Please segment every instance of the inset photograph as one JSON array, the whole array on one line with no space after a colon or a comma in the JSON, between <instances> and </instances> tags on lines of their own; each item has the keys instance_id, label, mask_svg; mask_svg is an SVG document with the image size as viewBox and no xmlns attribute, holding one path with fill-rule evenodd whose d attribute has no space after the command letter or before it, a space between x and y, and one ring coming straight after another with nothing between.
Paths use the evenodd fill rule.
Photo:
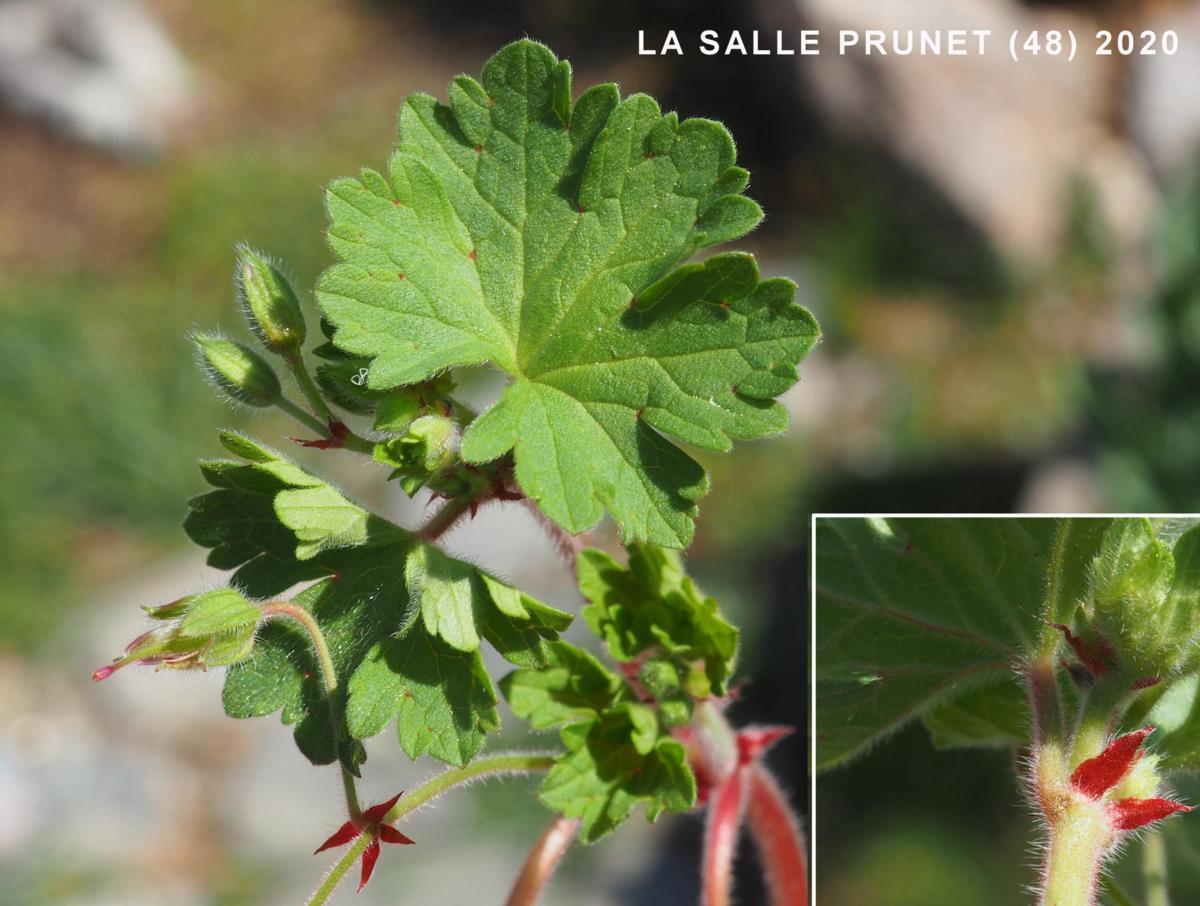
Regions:
<instances>
[{"instance_id":1,"label":"inset photograph","mask_svg":"<svg viewBox=\"0 0 1200 906\"><path fill-rule=\"evenodd\" d=\"M820 517L814 518L815 879L818 902L849 906L958 904L1068 906L1189 903L1200 902L1200 818L1187 814L1200 799L1200 700L1200 517Z\"/></svg>"}]
</instances>

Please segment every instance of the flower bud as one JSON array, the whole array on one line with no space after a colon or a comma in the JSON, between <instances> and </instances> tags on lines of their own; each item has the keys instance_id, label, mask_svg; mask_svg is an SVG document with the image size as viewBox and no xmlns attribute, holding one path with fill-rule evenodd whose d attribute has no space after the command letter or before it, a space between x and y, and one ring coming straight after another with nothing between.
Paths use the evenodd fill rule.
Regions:
<instances>
[{"instance_id":1,"label":"flower bud","mask_svg":"<svg viewBox=\"0 0 1200 906\"><path fill-rule=\"evenodd\" d=\"M1193 529L1181 535L1172 547L1156 536L1149 520L1117 520L1106 532L1089 573L1089 603L1077 617L1081 637L1091 633L1110 646L1124 673L1133 678L1165 676L1195 670L1197 655L1195 640L1200 634L1200 529Z\"/></svg>"},{"instance_id":2,"label":"flower bud","mask_svg":"<svg viewBox=\"0 0 1200 906\"><path fill-rule=\"evenodd\" d=\"M272 262L259 252L242 245L238 249L235 280L246 320L265 347L272 352L281 353L299 349L306 337L306 326L298 299L289 281Z\"/></svg>"},{"instance_id":3,"label":"flower bud","mask_svg":"<svg viewBox=\"0 0 1200 906\"><path fill-rule=\"evenodd\" d=\"M392 478L399 479L402 488L410 496L430 481L434 474L456 462L458 434L453 419L439 415L425 415L415 420L402 436L375 445L374 459L394 467Z\"/></svg>"},{"instance_id":4,"label":"flower bud","mask_svg":"<svg viewBox=\"0 0 1200 906\"><path fill-rule=\"evenodd\" d=\"M409 455L428 471L432 472L448 464L454 459L456 452L455 448L456 432L453 420L444 416L428 415L416 420L410 427L407 433L401 440Z\"/></svg>"},{"instance_id":5,"label":"flower bud","mask_svg":"<svg viewBox=\"0 0 1200 906\"><path fill-rule=\"evenodd\" d=\"M93 679L99 682L125 666L134 663L172 669L189 669L231 665L251 656L261 610L233 589L219 589L178 600L147 611L154 619L171 621L145 632L127 645L124 655L93 672Z\"/></svg>"},{"instance_id":6,"label":"flower bud","mask_svg":"<svg viewBox=\"0 0 1200 906\"><path fill-rule=\"evenodd\" d=\"M244 345L217 335L196 333L193 337L201 356L201 363L213 385L231 400L257 407L265 407L277 402L281 393L281 386L275 373L263 359Z\"/></svg>"}]
</instances>

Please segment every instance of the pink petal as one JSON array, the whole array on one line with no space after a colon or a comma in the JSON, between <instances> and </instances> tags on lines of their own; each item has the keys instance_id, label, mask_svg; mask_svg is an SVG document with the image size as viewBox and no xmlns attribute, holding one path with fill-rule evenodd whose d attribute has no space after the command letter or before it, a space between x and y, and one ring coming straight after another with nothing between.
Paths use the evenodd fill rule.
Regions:
<instances>
[{"instance_id":1,"label":"pink petal","mask_svg":"<svg viewBox=\"0 0 1200 906\"><path fill-rule=\"evenodd\" d=\"M358 836L361 830L348 820L320 846L314 851L314 855L327 849L343 845L350 842Z\"/></svg>"},{"instance_id":2,"label":"pink petal","mask_svg":"<svg viewBox=\"0 0 1200 906\"><path fill-rule=\"evenodd\" d=\"M368 823L373 824L379 824L403 794L403 791L385 802L374 805L364 811L364 816Z\"/></svg>"},{"instance_id":3,"label":"pink petal","mask_svg":"<svg viewBox=\"0 0 1200 906\"><path fill-rule=\"evenodd\" d=\"M97 682L104 680L117 671L118 667L111 665L99 668L93 672L92 679Z\"/></svg>"},{"instance_id":4,"label":"pink petal","mask_svg":"<svg viewBox=\"0 0 1200 906\"><path fill-rule=\"evenodd\" d=\"M1117 738L1098 755L1083 762L1076 768L1071 777L1071 784L1076 790L1092 799L1097 799L1122 779L1141 754L1140 745L1155 728L1148 726Z\"/></svg>"},{"instance_id":5,"label":"pink petal","mask_svg":"<svg viewBox=\"0 0 1200 906\"><path fill-rule=\"evenodd\" d=\"M361 871L360 882L357 889L361 891L370 878L380 854L380 845L378 837L372 837L371 841L364 850L361 859Z\"/></svg>"},{"instance_id":6,"label":"pink petal","mask_svg":"<svg viewBox=\"0 0 1200 906\"><path fill-rule=\"evenodd\" d=\"M414 844L414 841L391 825L384 824L379 827L380 838L384 842L392 844L400 844L409 845Z\"/></svg>"},{"instance_id":7,"label":"pink petal","mask_svg":"<svg viewBox=\"0 0 1200 906\"><path fill-rule=\"evenodd\" d=\"M1175 813L1192 811L1192 807L1175 801L1163 798L1140 799L1126 798L1112 804L1108 811L1111 825L1117 830L1130 831L1163 819Z\"/></svg>"}]
</instances>

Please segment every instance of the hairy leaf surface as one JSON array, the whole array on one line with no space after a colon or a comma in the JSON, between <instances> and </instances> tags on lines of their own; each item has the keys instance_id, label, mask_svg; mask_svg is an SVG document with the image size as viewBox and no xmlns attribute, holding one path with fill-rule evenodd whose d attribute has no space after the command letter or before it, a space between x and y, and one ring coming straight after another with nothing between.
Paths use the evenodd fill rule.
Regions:
<instances>
[{"instance_id":1,"label":"hairy leaf surface","mask_svg":"<svg viewBox=\"0 0 1200 906\"><path fill-rule=\"evenodd\" d=\"M327 192L331 244L341 261L322 276L317 297L341 350L370 359L369 387L378 390L419 382L455 366L491 364L512 378L500 401L470 425L461 452L468 461L487 462L514 450L517 481L550 517L572 533L592 528L607 507L627 537L682 548L692 538L697 499L708 489L705 471L669 438L707 450L726 451L732 442L784 431L787 416L774 399L796 381L795 369L819 337L815 321L794 301L795 285L784 279L761 279L752 256L731 252L684 264L699 249L742 236L762 219L758 205L741 194L748 180L726 128L708 119L679 119L642 94L621 99L615 84L594 86L572 103L571 68L540 44L525 40L506 46L485 64L480 81L461 75L449 87L448 105L420 93L408 97L399 116L400 139L384 174L372 170L333 183Z\"/></svg>"},{"instance_id":2,"label":"hairy leaf surface","mask_svg":"<svg viewBox=\"0 0 1200 906\"><path fill-rule=\"evenodd\" d=\"M1021 713L1023 692L1017 685L1015 670L1020 659L1033 653L1047 633L1046 621L1065 621L1089 592L1089 576L1110 521L1102 519L825 519L817 523L817 766L828 767L845 761L923 713L943 744L992 744L1011 736Z\"/></svg>"},{"instance_id":3,"label":"hairy leaf surface","mask_svg":"<svg viewBox=\"0 0 1200 906\"><path fill-rule=\"evenodd\" d=\"M451 558L399 527L351 503L334 488L243 435L225 433L221 441L242 459L203 462L203 473L216 490L194 499L184 527L196 542L211 549L209 564L234 571L230 582L252 598L276 598L303 581L320 580L299 593L292 602L311 611L325 635L341 687L332 713L311 643L299 625L277 618L262 629L251 657L229 669L224 692L225 710L234 717L262 716L281 709L284 723L295 724L296 744L313 763L324 764L339 758L355 772L365 756L359 740L379 732L395 718L402 747L412 758L427 753L453 764L463 764L482 748L486 733L499 728L495 692L478 652L481 637L516 665L539 666L547 663L547 646L570 621L570 615L541 604L471 565Z\"/></svg>"}]
</instances>

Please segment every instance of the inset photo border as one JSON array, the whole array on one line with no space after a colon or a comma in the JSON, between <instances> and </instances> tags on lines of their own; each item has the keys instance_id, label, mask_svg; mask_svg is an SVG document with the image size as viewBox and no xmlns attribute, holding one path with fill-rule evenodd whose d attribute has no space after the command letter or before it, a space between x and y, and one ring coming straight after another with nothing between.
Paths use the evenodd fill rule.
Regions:
<instances>
[{"instance_id":1,"label":"inset photo border","mask_svg":"<svg viewBox=\"0 0 1200 906\"><path fill-rule=\"evenodd\" d=\"M1200 515L949 515L815 514L812 520L812 873L816 902L859 906L1051 904L1197 903L1200 889L1200 819L1188 814L1200 791Z\"/></svg>"}]
</instances>

